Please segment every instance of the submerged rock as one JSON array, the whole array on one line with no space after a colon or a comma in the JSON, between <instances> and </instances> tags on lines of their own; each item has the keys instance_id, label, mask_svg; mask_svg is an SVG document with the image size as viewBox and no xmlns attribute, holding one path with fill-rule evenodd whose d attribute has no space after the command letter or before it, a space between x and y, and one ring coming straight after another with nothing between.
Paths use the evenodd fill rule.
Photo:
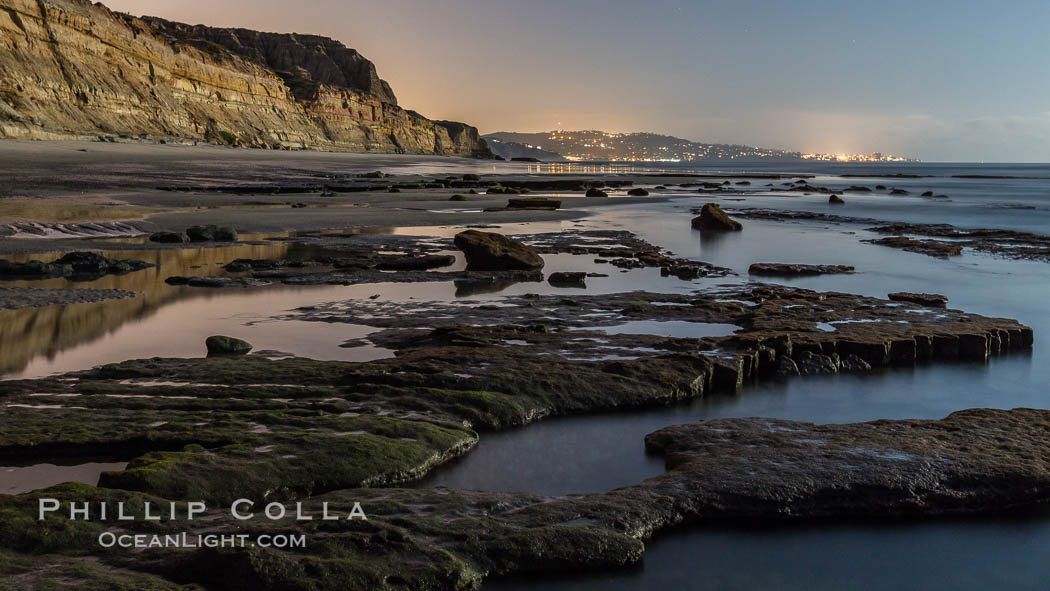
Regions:
<instances>
[{"instance_id":1,"label":"submerged rock","mask_svg":"<svg viewBox=\"0 0 1050 591\"><path fill-rule=\"evenodd\" d=\"M468 230L455 235L454 244L464 252L468 265L468 270L489 271L512 270L533 270L542 268L544 264L542 257L533 249L521 242L496 233Z\"/></svg>"},{"instance_id":2,"label":"submerged rock","mask_svg":"<svg viewBox=\"0 0 1050 591\"><path fill-rule=\"evenodd\" d=\"M217 335L206 338L206 345L209 355L245 355L251 351L252 345L243 340L227 336Z\"/></svg>"},{"instance_id":3,"label":"submerged rock","mask_svg":"<svg viewBox=\"0 0 1050 591\"><path fill-rule=\"evenodd\" d=\"M738 231L742 230L742 224L732 219L715 203L708 203L703 206L700 215L692 220L692 227L704 231Z\"/></svg>"},{"instance_id":4,"label":"submerged rock","mask_svg":"<svg viewBox=\"0 0 1050 591\"><path fill-rule=\"evenodd\" d=\"M799 264L773 263L754 263L749 268L749 273L753 275L780 276L809 276L827 274L846 274L853 273L856 269L852 266L840 265L821 265Z\"/></svg>"},{"instance_id":5,"label":"submerged rock","mask_svg":"<svg viewBox=\"0 0 1050 591\"><path fill-rule=\"evenodd\" d=\"M888 294L888 298L892 301L898 301L914 303L929 307L940 308L946 308L948 301L948 297L940 294L897 292Z\"/></svg>"},{"instance_id":6,"label":"submerged rock","mask_svg":"<svg viewBox=\"0 0 1050 591\"><path fill-rule=\"evenodd\" d=\"M867 240L863 242L896 248L938 258L945 258L962 255L963 245L959 243L925 239L915 239L903 236L892 236L884 238Z\"/></svg>"}]
</instances>

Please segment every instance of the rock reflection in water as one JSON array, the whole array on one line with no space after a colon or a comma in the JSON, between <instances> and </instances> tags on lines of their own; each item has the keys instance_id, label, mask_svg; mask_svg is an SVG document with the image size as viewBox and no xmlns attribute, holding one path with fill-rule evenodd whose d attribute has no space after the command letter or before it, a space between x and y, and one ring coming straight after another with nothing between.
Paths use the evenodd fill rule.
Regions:
<instances>
[{"instance_id":1,"label":"rock reflection in water","mask_svg":"<svg viewBox=\"0 0 1050 591\"><path fill-rule=\"evenodd\" d=\"M109 275L93 281L73 283L61 278L38 281L3 282L7 285L28 287L120 289L135 292L139 297L120 300L0 311L0 375L6 378L40 376L55 372L86 368L118 359L137 358L154 355L186 356L203 355L203 338L223 328L241 332L254 311L262 317L303 304L303 298L295 296L308 290L277 285L265 292L237 290L210 290L165 284L165 278L176 275L224 275L223 265L238 258L281 258L294 260L307 257L314 247L286 242L245 244L215 248L114 251L102 252L109 258L133 258L155 263L157 267L123 275ZM322 358L338 358L338 343L365 335L367 330L351 327L328 331L314 325L297 329L313 332L315 345L297 354L317 353ZM286 325L256 346L281 350L297 327ZM54 260L62 253L11 256L10 260ZM356 357L385 356L385 351L373 351L371 355L358 349ZM312 288L320 297L334 288ZM128 332L142 332L136 338L128 338ZM223 299L222 305L215 305L215 299Z\"/></svg>"}]
</instances>

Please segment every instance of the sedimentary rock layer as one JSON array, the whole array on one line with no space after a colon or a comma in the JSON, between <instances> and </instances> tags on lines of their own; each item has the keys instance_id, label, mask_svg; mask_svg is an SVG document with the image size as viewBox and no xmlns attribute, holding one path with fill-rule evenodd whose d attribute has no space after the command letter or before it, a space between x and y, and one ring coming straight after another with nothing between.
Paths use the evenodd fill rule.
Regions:
<instances>
[{"instance_id":1,"label":"sedimentary rock layer","mask_svg":"<svg viewBox=\"0 0 1050 591\"><path fill-rule=\"evenodd\" d=\"M490 157L488 149L474 128L461 123L431 120L398 106L391 87L379 78L372 63L339 42L322 37L191 26L152 18L138 19L83 0L0 0L0 137L36 139L107 136L170 138L261 147Z\"/></svg>"}]
</instances>

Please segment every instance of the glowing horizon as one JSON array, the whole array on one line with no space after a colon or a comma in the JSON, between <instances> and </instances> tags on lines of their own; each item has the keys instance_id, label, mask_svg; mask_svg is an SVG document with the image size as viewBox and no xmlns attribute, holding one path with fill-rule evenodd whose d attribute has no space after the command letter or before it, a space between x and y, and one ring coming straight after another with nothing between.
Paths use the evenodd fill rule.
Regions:
<instances>
[{"instance_id":1,"label":"glowing horizon","mask_svg":"<svg viewBox=\"0 0 1050 591\"><path fill-rule=\"evenodd\" d=\"M442 5L424 0L313 0L294 4L269 0L233 4L201 0L160 4L146 0L105 0L111 9L209 25L325 35L339 40L376 63L380 76L389 82L402 105L432 118L464 121L487 133L499 131L529 132L568 129L660 133L708 143L733 143L807 153L846 154L886 153L932 161L1050 161L1050 109L1042 100L1050 90L1050 81L1037 74L1050 43L1041 26L1050 16L1050 4L1026 1L1011 10L988 11L986 4L974 1L916 4L895 0L866 7L822 0L791 4L754 0L735 3L607 0L512 2L505 0L453 0Z\"/></svg>"}]
</instances>

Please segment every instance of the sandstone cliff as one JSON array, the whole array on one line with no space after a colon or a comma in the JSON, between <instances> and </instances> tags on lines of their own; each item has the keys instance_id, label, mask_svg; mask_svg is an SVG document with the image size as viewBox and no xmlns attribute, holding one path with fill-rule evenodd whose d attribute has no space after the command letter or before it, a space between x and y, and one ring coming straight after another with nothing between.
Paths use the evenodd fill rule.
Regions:
<instances>
[{"instance_id":1,"label":"sandstone cliff","mask_svg":"<svg viewBox=\"0 0 1050 591\"><path fill-rule=\"evenodd\" d=\"M356 51L325 37L184 25L154 18L135 18L83 0L0 0L0 137L36 139L107 136L170 138L226 143L255 147L492 157L476 129L461 123L431 120L399 106L390 86L378 77L375 66Z\"/></svg>"}]
</instances>

